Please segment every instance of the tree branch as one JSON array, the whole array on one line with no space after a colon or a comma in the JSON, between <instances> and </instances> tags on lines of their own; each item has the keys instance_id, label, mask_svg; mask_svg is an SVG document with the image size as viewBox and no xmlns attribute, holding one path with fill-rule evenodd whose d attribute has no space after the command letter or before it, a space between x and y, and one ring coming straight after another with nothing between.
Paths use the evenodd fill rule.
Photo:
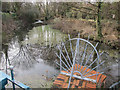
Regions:
<instances>
[{"instance_id":1,"label":"tree branch","mask_svg":"<svg viewBox=\"0 0 120 90\"><path fill-rule=\"evenodd\" d=\"M73 6L74 8L79 9L83 9L90 10L96 12L96 11L90 8L85 7L81 7Z\"/></svg>"},{"instance_id":2,"label":"tree branch","mask_svg":"<svg viewBox=\"0 0 120 90\"><path fill-rule=\"evenodd\" d=\"M99 7L98 6L89 2L88 3L95 7Z\"/></svg>"},{"instance_id":3,"label":"tree branch","mask_svg":"<svg viewBox=\"0 0 120 90\"><path fill-rule=\"evenodd\" d=\"M85 13L91 15L98 15L96 14L90 13L79 10L74 9L72 10L83 12L81 13Z\"/></svg>"}]
</instances>

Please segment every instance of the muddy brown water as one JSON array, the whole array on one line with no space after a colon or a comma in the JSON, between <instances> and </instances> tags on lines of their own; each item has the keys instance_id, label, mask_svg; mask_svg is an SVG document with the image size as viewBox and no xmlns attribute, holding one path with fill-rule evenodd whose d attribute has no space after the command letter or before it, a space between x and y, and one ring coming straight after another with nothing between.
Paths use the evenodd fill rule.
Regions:
<instances>
[{"instance_id":1,"label":"muddy brown water","mask_svg":"<svg viewBox=\"0 0 120 90\"><path fill-rule=\"evenodd\" d=\"M29 31L22 40L19 40L19 38L17 36L13 38L9 44L8 54L10 63L11 64L15 67L14 68L15 79L31 87L32 88L50 88L55 78L59 73L59 69L57 69L55 64L54 61L56 58L55 54L56 46L60 44L61 42L66 40L67 36L68 35L64 34L58 30L53 29L48 25L42 25L44 26L35 27L31 30L29 30ZM105 51L101 58L106 61L104 65L102 66L103 68L98 71L100 71L106 72L103 74L107 75L107 81L106 86L108 87L113 83L117 81L118 81L119 77L118 70L120 70L120 68L117 66L119 65L118 63L119 59L118 54L119 54L118 50L111 49L111 48L105 45L101 45L100 50L100 52ZM4 53L1 59L0 68L3 72L6 67L6 63L4 57L5 59ZM9 61L7 66L8 68L9 66ZM9 74L9 69L8 72Z\"/></svg>"}]
</instances>

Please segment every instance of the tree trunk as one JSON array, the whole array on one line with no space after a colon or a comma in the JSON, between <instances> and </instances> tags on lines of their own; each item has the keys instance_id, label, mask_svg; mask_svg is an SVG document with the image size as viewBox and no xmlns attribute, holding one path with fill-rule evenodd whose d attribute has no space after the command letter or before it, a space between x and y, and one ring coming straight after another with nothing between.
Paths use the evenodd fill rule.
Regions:
<instances>
[{"instance_id":1,"label":"tree trunk","mask_svg":"<svg viewBox=\"0 0 120 90\"><path fill-rule=\"evenodd\" d=\"M98 8L97 21L97 25L98 37L101 38L103 36L102 33L101 20L101 8L102 2L98 2Z\"/></svg>"},{"instance_id":2,"label":"tree trunk","mask_svg":"<svg viewBox=\"0 0 120 90\"><path fill-rule=\"evenodd\" d=\"M102 37L103 37L102 32L101 19L101 8L102 2L100 0L98 3L98 9L97 20L96 24L97 26L98 36L100 42ZM95 60L97 58L97 54L95 53L94 52L93 60ZM96 48L99 53L99 51L101 43L99 43L99 44ZM96 66L98 64L96 63L95 62L93 66Z\"/></svg>"}]
</instances>

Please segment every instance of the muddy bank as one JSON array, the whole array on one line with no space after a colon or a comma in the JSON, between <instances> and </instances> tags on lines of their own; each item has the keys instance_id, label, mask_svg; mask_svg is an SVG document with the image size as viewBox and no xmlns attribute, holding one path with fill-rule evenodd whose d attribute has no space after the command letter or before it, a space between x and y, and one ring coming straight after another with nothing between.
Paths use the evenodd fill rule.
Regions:
<instances>
[{"instance_id":1,"label":"muddy bank","mask_svg":"<svg viewBox=\"0 0 120 90\"><path fill-rule=\"evenodd\" d=\"M58 18L54 19L53 21L51 21L53 25L53 27L51 28L60 30L65 33L70 33L73 37L77 36L77 35L79 32L82 38L86 38L89 34L90 35L90 39L95 41L99 41L97 37L96 24L97 23L93 20L77 19L68 19ZM112 22L108 21L110 22L106 21L102 21L102 29L103 39L102 37L101 42L106 44L110 46L111 47L118 49L120 47L119 42L119 38L118 36L120 32L117 31L117 25L118 25L116 21L110 21Z\"/></svg>"}]
</instances>

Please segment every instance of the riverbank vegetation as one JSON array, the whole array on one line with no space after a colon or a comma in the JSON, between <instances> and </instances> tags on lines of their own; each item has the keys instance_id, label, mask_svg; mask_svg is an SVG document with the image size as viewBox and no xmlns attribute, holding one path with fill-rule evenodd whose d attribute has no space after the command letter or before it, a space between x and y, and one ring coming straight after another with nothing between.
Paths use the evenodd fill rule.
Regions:
<instances>
[{"instance_id":1,"label":"riverbank vegetation","mask_svg":"<svg viewBox=\"0 0 120 90\"><path fill-rule=\"evenodd\" d=\"M115 2L111 3L107 2L108 3L102 2L95 3L87 2L42 2L27 3L23 2L2 2L2 18L3 42L7 42L6 38L8 38L13 35L14 31L19 30L23 30L19 28L23 28L23 27L27 28L34 25L33 23L37 20L42 20L44 23L51 24L53 28L60 30L65 33L69 33L73 35L77 35L77 33L81 33L81 37L85 38L89 35L90 35L92 40L94 40L102 42L115 47L119 47L119 35L120 31L119 18L119 10L120 2Z\"/></svg>"}]
</instances>

